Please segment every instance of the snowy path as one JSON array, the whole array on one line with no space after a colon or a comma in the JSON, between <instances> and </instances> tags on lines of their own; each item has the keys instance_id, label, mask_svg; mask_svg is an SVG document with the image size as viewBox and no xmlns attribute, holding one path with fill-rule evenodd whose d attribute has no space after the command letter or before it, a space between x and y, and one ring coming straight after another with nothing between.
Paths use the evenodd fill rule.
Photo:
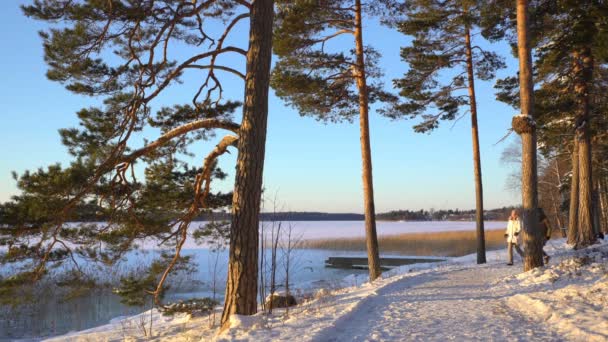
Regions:
<instances>
[{"instance_id":1,"label":"snowy path","mask_svg":"<svg viewBox=\"0 0 608 342\"><path fill-rule=\"evenodd\" d=\"M325 329L314 337L314 341L397 341L401 340L414 341L484 340L537 341L559 341L560 337L547 330L544 325L532 322L506 306L504 298L515 294L513 290L500 286L492 286L498 279L521 272L521 265L509 268L502 264L488 264L488 265L469 267L443 272L433 272L410 278L405 278L387 285L378 289L375 294L364 299L350 312L336 321L334 325Z\"/></svg>"}]
</instances>

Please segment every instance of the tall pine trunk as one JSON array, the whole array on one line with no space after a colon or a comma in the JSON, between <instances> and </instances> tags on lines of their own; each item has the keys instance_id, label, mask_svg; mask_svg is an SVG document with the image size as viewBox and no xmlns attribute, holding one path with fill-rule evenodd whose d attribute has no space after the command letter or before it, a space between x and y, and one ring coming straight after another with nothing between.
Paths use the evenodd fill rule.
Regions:
<instances>
[{"instance_id":1,"label":"tall pine trunk","mask_svg":"<svg viewBox=\"0 0 608 342\"><path fill-rule=\"evenodd\" d=\"M376 228L375 208L373 186L372 166L369 125L369 109L368 92L366 82L363 41L362 36L362 19L361 0L355 0L355 36L356 50L356 78L359 95L360 117L360 139L362 155L362 174L364 198L364 208L365 220L366 240L370 281L373 281L381 275L378 242Z\"/></svg>"},{"instance_id":2,"label":"tall pine trunk","mask_svg":"<svg viewBox=\"0 0 608 342\"><path fill-rule=\"evenodd\" d=\"M224 310L222 316L222 329L229 328L229 317L234 314L247 315L255 314L257 310L257 300L259 225L259 218L267 126L270 68L272 49L272 35L274 11L274 0L257 0L252 2L250 17L249 47L247 57L243 116L239 133L238 152L230 233L229 261Z\"/></svg>"},{"instance_id":3,"label":"tall pine trunk","mask_svg":"<svg viewBox=\"0 0 608 342\"><path fill-rule=\"evenodd\" d=\"M519 68L520 96L522 115L513 118L513 128L522 137L522 193L524 236L524 272L543 265L541 235L538 227L538 216L537 212L538 202L537 175L537 150L536 125L534 121L533 104L534 104L531 54L528 30L528 0L517 0L517 23L518 45Z\"/></svg>"},{"instance_id":4,"label":"tall pine trunk","mask_svg":"<svg viewBox=\"0 0 608 342\"><path fill-rule=\"evenodd\" d=\"M575 79L574 89L577 105L576 122L576 136L578 140L579 195L578 202L578 236L576 244L577 247L583 247L595 243L596 237L593 226L593 214L592 193L593 189L592 174L591 140L589 106L590 102L589 93L589 87L592 81L593 69L593 59L589 48L583 48L579 51L575 51L574 55L575 65L574 71Z\"/></svg>"},{"instance_id":5,"label":"tall pine trunk","mask_svg":"<svg viewBox=\"0 0 608 342\"><path fill-rule=\"evenodd\" d=\"M567 240L568 244L574 245L576 243L578 235L578 213L579 191L579 170L578 163L579 165L578 150L578 139L575 135L574 140L572 154L572 162L571 181L570 192L569 215L568 235Z\"/></svg>"},{"instance_id":6,"label":"tall pine trunk","mask_svg":"<svg viewBox=\"0 0 608 342\"><path fill-rule=\"evenodd\" d=\"M477 263L480 264L486 263L485 243L483 197L482 177L480 155L478 128L477 117L477 108L474 81L473 63L470 31L469 27L465 27L465 34L466 56L468 81L468 88L470 104L472 135L474 170L476 201L476 226L477 248Z\"/></svg>"}]
</instances>

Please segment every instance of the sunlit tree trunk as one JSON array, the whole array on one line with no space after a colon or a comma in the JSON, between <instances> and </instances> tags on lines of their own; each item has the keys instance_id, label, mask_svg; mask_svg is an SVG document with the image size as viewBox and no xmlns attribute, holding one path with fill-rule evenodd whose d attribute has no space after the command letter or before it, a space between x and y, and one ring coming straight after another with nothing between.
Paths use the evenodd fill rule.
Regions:
<instances>
[{"instance_id":1,"label":"sunlit tree trunk","mask_svg":"<svg viewBox=\"0 0 608 342\"><path fill-rule=\"evenodd\" d=\"M576 244L577 247L583 247L592 244L596 239L593 226L593 214L592 193L593 189L592 174L591 140L589 106L589 86L592 81L593 67L593 59L588 48L582 48L581 50L574 53L575 67L573 71L575 80L574 89L577 105L576 122L576 135L578 142L578 170L579 182L578 186L579 190L578 207L578 236Z\"/></svg>"},{"instance_id":2,"label":"sunlit tree trunk","mask_svg":"<svg viewBox=\"0 0 608 342\"><path fill-rule=\"evenodd\" d=\"M247 57L245 90L242 121L239 135L238 152L230 234L229 260L224 310L222 316L222 329L229 328L229 317L234 314L247 315L255 314L257 310L257 302L259 218L265 149L268 108L268 101L274 7L274 0L256 0L251 3L249 46Z\"/></svg>"},{"instance_id":3,"label":"sunlit tree trunk","mask_svg":"<svg viewBox=\"0 0 608 342\"><path fill-rule=\"evenodd\" d=\"M476 96L474 82L473 61L471 43L470 29L466 26L465 31L465 39L466 57L468 81L468 90L470 102L470 107L472 131L473 154L475 183L476 203L476 226L477 248L477 264L486 263L485 244L484 219L483 216L484 211L483 206L483 190L478 130Z\"/></svg>"},{"instance_id":4,"label":"sunlit tree trunk","mask_svg":"<svg viewBox=\"0 0 608 342\"><path fill-rule=\"evenodd\" d=\"M538 220L537 209L538 205L537 174L537 146L536 127L533 110L533 87L531 53L529 41L528 26L528 0L517 0L517 24L520 92L520 107L522 111L522 115L513 118L513 128L522 137L522 193L524 236L524 245L525 249L524 260L524 271L543 266L542 253L542 243L538 226Z\"/></svg>"},{"instance_id":5,"label":"sunlit tree trunk","mask_svg":"<svg viewBox=\"0 0 608 342\"><path fill-rule=\"evenodd\" d=\"M355 17L356 69L356 77L358 90L359 94L361 143L362 159L362 174L364 198L364 205L366 240L370 282L379 277L381 272L378 243L376 228L373 182L369 124L369 107L364 58L364 51L362 35L362 24L361 1L355 0Z\"/></svg>"}]
</instances>

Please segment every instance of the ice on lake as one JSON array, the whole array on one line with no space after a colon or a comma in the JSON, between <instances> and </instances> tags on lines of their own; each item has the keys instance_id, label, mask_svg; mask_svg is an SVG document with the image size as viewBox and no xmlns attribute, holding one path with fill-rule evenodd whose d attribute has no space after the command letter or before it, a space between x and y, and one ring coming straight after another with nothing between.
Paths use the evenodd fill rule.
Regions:
<instances>
[{"instance_id":1,"label":"ice on lake","mask_svg":"<svg viewBox=\"0 0 608 342\"><path fill-rule=\"evenodd\" d=\"M291 226L293 237L304 240L315 239L365 237L365 221L281 221L283 231ZM459 231L474 231L477 224L473 221L377 221L376 226L378 236L411 233L438 232ZM484 224L485 230L504 229L507 225L507 221L486 221ZM201 248L191 239L185 243L185 248ZM147 242L143 248L157 248L152 242ZM274 222L261 222L260 225L269 228ZM194 222L194 226L204 225L206 222Z\"/></svg>"}]
</instances>

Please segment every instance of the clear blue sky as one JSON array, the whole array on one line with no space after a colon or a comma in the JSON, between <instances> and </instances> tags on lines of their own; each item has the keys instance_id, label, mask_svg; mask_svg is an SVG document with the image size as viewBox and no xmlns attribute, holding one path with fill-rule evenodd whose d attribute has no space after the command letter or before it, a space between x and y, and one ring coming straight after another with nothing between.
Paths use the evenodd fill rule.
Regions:
<instances>
[{"instance_id":1,"label":"clear blue sky","mask_svg":"<svg viewBox=\"0 0 608 342\"><path fill-rule=\"evenodd\" d=\"M60 141L57 129L77 126L75 112L100 100L73 95L60 85L46 80L41 41L36 32L44 26L21 15L18 5L27 1L2 1L0 5L0 39L3 43L3 51L0 55L0 203L18 192L10 171L20 172L57 162L66 164L70 158ZM322 124L309 117L302 117L273 95L270 100L270 107L265 172L266 194L277 195L284 209L303 211L314 210L332 212L362 212L361 169L359 131L357 123ZM414 133L411 127L414 122L409 120L394 121L378 116L373 110L370 121L376 207L378 212L397 209L444 208L475 208L470 120L468 115L454 125L448 121L430 135ZM517 203L520 199L504 189L506 176L511 171L499 163L500 155L507 143L493 145L507 133L514 110L494 100L493 83L477 82L478 106L485 207L490 208ZM383 54L380 64L386 74L387 86L391 79L400 77L408 67L399 58L399 48L409 42L405 36L368 21L363 39ZM175 87L157 101L156 106L188 103L191 97L189 91ZM220 166L230 174L229 180L215 184L216 189L229 190L233 179L236 152L222 158ZM500 72L499 76L514 75L516 65L505 43L492 47L508 59L509 68ZM242 86L237 79L229 79L226 85L230 98L242 100ZM143 137L152 138L158 133L148 129L132 146L141 146ZM217 142L211 142L200 146L200 159ZM243 37L243 26L235 34Z\"/></svg>"}]
</instances>

